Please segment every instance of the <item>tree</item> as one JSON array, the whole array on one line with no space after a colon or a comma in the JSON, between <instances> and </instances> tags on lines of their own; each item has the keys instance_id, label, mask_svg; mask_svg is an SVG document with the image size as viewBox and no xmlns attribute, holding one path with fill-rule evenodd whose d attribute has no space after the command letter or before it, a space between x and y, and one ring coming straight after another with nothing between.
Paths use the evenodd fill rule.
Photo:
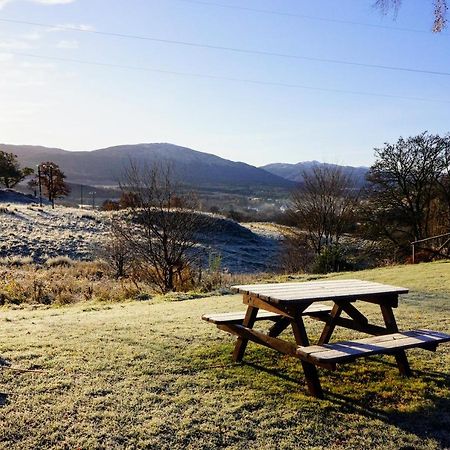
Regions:
<instances>
[{"instance_id":1,"label":"tree","mask_svg":"<svg viewBox=\"0 0 450 450\"><path fill-rule=\"evenodd\" d=\"M288 213L292 217L297 229L306 234L307 240L317 255L321 253L323 249L338 243L343 234L347 232L354 225L355 211L358 203L359 191L356 187L356 182L352 175L344 172L342 168L335 166L327 167L315 166L311 171L303 171L303 183L292 195L292 203Z\"/></svg>"},{"instance_id":2,"label":"tree","mask_svg":"<svg viewBox=\"0 0 450 450\"><path fill-rule=\"evenodd\" d=\"M386 143L383 148L375 149L376 161L370 169L367 178L370 184L368 190L368 201L366 205L366 221L372 234L384 236L393 242L400 248L408 248L411 241L422 239L447 231L450 226L450 185L448 181L449 167L448 155L450 150L450 138L426 133L405 139L401 138L394 144ZM446 218L442 225L442 217ZM445 228L439 230L440 225Z\"/></svg>"},{"instance_id":3,"label":"tree","mask_svg":"<svg viewBox=\"0 0 450 450\"><path fill-rule=\"evenodd\" d=\"M25 178L33 173L33 169L27 167L22 169L19 164L17 160L17 156L12 153L8 153L0 150L0 184L8 188L12 188L25 179Z\"/></svg>"},{"instance_id":4,"label":"tree","mask_svg":"<svg viewBox=\"0 0 450 450\"><path fill-rule=\"evenodd\" d=\"M447 22L448 0L433 0L434 13L434 17L433 32L441 32L446 26ZM402 0L376 0L374 6L378 8L385 14L392 10L396 13L402 4Z\"/></svg>"},{"instance_id":5,"label":"tree","mask_svg":"<svg viewBox=\"0 0 450 450\"><path fill-rule=\"evenodd\" d=\"M116 279L126 277L131 269L133 260L132 250L127 242L119 232L120 228L113 225L106 241L101 250L101 254L113 272Z\"/></svg>"},{"instance_id":6,"label":"tree","mask_svg":"<svg viewBox=\"0 0 450 450\"><path fill-rule=\"evenodd\" d=\"M157 288L160 292L165 293L176 290L189 282L193 270L199 268L202 254L198 239L198 233L207 231L211 223L211 218L207 215L195 211L196 203L193 196L179 194L170 166L138 167L131 162L121 187L127 199L133 199L128 204L127 212L113 222L114 234L121 237L122 241L126 243L134 257L135 266L138 266L145 279ZM173 204L183 204L182 209ZM173 202L176 197L182 201Z\"/></svg>"},{"instance_id":7,"label":"tree","mask_svg":"<svg viewBox=\"0 0 450 450\"><path fill-rule=\"evenodd\" d=\"M70 187L64 181L66 177L57 164L51 161L40 163L38 167L38 175L31 183L37 184L42 186L44 193L52 204L53 208L55 199L67 196L70 192Z\"/></svg>"}]
</instances>

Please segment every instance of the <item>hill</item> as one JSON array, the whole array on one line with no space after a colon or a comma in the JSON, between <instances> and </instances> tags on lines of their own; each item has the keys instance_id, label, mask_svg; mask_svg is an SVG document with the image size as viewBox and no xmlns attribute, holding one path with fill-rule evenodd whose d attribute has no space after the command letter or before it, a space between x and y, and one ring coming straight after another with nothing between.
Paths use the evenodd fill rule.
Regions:
<instances>
[{"instance_id":1,"label":"hill","mask_svg":"<svg viewBox=\"0 0 450 450\"><path fill-rule=\"evenodd\" d=\"M240 162L235 162L210 154L183 147L165 143L125 145L90 151L68 151L61 149L34 146L0 145L1 149L16 154L21 164L25 166L34 167L42 161L53 161L59 165L65 173L69 182L77 184L87 184L95 186L115 186L123 176L124 169L128 166L131 160L140 165L158 163L169 163L172 167L177 178L183 184L199 187L208 187L233 189L237 187L259 187L288 189L294 186L293 182L259 168Z\"/></svg>"},{"instance_id":2,"label":"hill","mask_svg":"<svg viewBox=\"0 0 450 450\"><path fill-rule=\"evenodd\" d=\"M78 260L91 260L98 256L99 250L107 238L111 213L58 206L54 209L28 205L37 201L14 191L6 192L0 190L0 234L3 238L0 244L0 264L2 258L29 258L38 263L43 263L49 258L65 256ZM221 268L233 273L255 273L269 271L275 269L280 249L280 234L275 232L269 233L250 225L244 226L220 216L211 216L211 228L207 234L201 233L197 236L206 267L210 255L219 255L221 260ZM6 198L5 203L1 203L2 198Z\"/></svg>"},{"instance_id":3,"label":"hill","mask_svg":"<svg viewBox=\"0 0 450 450\"><path fill-rule=\"evenodd\" d=\"M365 177L368 171L368 167L339 166L341 165L325 163L321 163L317 161L307 161L294 164L286 163L276 163L270 164L260 167L262 169L273 174L295 182L302 182L304 172L309 173L315 166L326 167L341 167L345 173L352 174L355 178L358 184L362 186L365 182Z\"/></svg>"},{"instance_id":4,"label":"hill","mask_svg":"<svg viewBox=\"0 0 450 450\"><path fill-rule=\"evenodd\" d=\"M34 196L25 194L11 189L0 189L0 204L11 204L9 203L18 204L26 204L31 205L37 203L37 199ZM46 199L42 199L43 203L49 203Z\"/></svg>"}]
</instances>

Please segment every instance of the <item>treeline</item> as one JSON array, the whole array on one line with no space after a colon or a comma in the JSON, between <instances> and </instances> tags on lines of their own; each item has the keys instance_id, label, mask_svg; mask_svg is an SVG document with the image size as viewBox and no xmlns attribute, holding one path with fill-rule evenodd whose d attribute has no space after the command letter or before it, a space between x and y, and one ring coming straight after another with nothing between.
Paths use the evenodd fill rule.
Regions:
<instances>
[{"instance_id":1,"label":"treeline","mask_svg":"<svg viewBox=\"0 0 450 450\"><path fill-rule=\"evenodd\" d=\"M54 206L55 199L61 198L66 196L70 193L70 189L65 180L66 176L56 163L50 161L46 162L42 162L36 166L36 170L28 167L21 167L15 154L2 151L0 151L0 186L10 190L15 187L24 180L28 179L28 187L34 194L35 198L47 197L48 201Z\"/></svg>"},{"instance_id":2,"label":"treeline","mask_svg":"<svg viewBox=\"0 0 450 450\"><path fill-rule=\"evenodd\" d=\"M401 138L394 144L387 143L381 148L375 150L376 159L367 175L367 185L359 190L352 176L344 173L340 168L326 168L316 167L312 172L304 173L304 183L293 193L287 217L293 231L287 236L284 263L287 270L307 269L321 272L351 269L372 260L372 265L385 261L405 261L411 251L411 243L439 235L450 233L450 137L423 133L415 137ZM423 249L420 257L430 259L437 256L449 256L449 239L445 237L437 246Z\"/></svg>"}]
</instances>

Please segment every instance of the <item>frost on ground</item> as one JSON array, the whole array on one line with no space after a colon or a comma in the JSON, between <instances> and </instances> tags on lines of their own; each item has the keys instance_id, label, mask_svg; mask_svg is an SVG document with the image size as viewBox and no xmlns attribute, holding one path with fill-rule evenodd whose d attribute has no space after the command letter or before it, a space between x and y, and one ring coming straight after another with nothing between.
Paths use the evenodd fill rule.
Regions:
<instances>
[{"instance_id":1,"label":"frost on ground","mask_svg":"<svg viewBox=\"0 0 450 450\"><path fill-rule=\"evenodd\" d=\"M53 210L47 206L42 208L34 205L12 204L0 204L0 257L31 257L36 262L43 262L50 257L67 256L74 259L85 260L92 259L95 251L104 239L107 227L106 215L96 211L86 211L58 206Z\"/></svg>"},{"instance_id":2,"label":"frost on ground","mask_svg":"<svg viewBox=\"0 0 450 450\"><path fill-rule=\"evenodd\" d=\"M36 205L15 203L0 203L0 258L11 257L30 257L36 262L41 263L52 257L65 256L78 260L92 260L107 237L109 213L104 212L56 206L54 210L48 206L40 207ZM230 220L218 217L212 231L207 235L200 235L199 239L205 251L205 266L212 257L220 257L222 269L233 273L246 273L265 272L276 268L281 237L273 230L268 230L261 226L243 226Z\"/></svg>"}]
</instances>

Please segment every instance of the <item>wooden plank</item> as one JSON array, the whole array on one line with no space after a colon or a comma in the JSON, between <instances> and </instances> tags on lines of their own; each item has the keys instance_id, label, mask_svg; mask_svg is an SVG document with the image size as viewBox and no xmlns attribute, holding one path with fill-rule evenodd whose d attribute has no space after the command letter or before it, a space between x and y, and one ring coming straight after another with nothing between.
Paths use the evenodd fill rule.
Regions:
<instances>
[{"instance_id":1,"label":"wooden plank","mask_svg":"<svg viewBox=\"0 0 450 450\"><path fill-rule=\"evenodd\" d=\"M290 322L289 318L283 316L279 316L279 318L277 322L271 327L268 333L268 335L272 337L276 337L280 335L290 324Z\"/></svg>"},{"instance_id":2,"label":"wooden plank","mask_svg":"<svg viewBox=\"0 0 450 450\"><path fill-rule=\"evenodd\" d=\"M306 361L302 360L301 364L305 375L309 392L314 396L318 398L323 398L323 392L318 375L317 368L312 364ZM309 346L309 341L303 321L301 316L297 314L291 321L292 328L297 345L302 346Z\"/></svg>"},{"instance_id":3,"label":"wooden plank","mask_svg":"<svg viewBox=\"0 0 450 450\"><path fill-rule=\"evenodd\" d=\"M250 295L244 295L243 302L248 305L256 307L275 313L279 314L283 316L291 318L292 316L292 312L284 307L278 305L274 305L264 301L260 299L256 296Z\"/></svg>"},{"instance_id":4,"label":"wooden plank","mask_svg":"<svg viewBox=\"0 0 450 450\"><path fill-rule=\"evenodd\" d=\"M320 344L328 343L335 328L338 320L342 311L342 306L338 304L335 304L332 309L329 320L327 321L325 326L322 332L318 342Z\"/></svg>"},{"instance_id":5,"label":"wooden plank","mask_svg":"<svg viewBox=\"0 0 450 450\"><path fill-rule=\"evenodd\" d=\"M341 307L346 314L356 322L363 325L364 324L368 324L368 320L366 316L365 316L356 308L350 303L346 302L338 301L337 302Z\"/></svg>"},{"instance_id":6,"label":"wooden plank","mask_svg":"<svg viewBox=\"0 0 450 450\"><path fill-rule=\"evenodd\" d=\"M283 340L273 337L267 335L259 331L248 328L242 325L230 324L221 324L217 326L220 329L244 338L273 349L278 351L284 354L292 356L296 356L297 346L293 344Z\"/></svg>"},{"instance_id":7,"label":"wooden plank","mask_svg":"<svg viewBox=\"0 0 450 450\"><path fill-rule=\"evenodd\" d=\"M298 291L305 292L322 292L327 293L331 290L355 290L369 289L373 289L380 293L404 291L406 289L392 286L388 286L376 283L356 283L341 285L343 284L332 284L328 285L307 283L298 283L297 285L285 286L282 284L275 288L260 286L256 286L251 289L247 289L240 292L249 293L263 293L268 295L282 293L293 293Z\"/></svg>"},{"instance_id":8,"label":"wooden plank","mask_svg":"<svg viewBox=\"0 0 450 450\"><path fill-rule=\"evenodd\" d=\"M296 297L287 299L283 298L266 297L260 294L259 297L263 300L275 305L286 307L307 304L314 302L319 302L340 300L348 302L355 302L359 300L362 301L378 304L382 304L386 303L385 294L363 293L357 294L337 294L325 296L320 296L314 297L314 295L310 295L309 297L300 298ZM396 307L396 303L388 302L392 307Z\"/></svg>"},{"instance_id":9,"label":"wooden plank","mask_svg":"<svg viewBox=\"0 0 450 450\"><path fill-rule=\"evenodd\" d=\"M245 337L239 336L236 343L232 358L236 362L241 361L245 352L248 341ZM252 328L255 322L258 312L258 308L252 306L248 306L243 322L243 326L246 327Z\"/></svg>"},{"instance_id":10,"label":"wooden plank","mask_svg":"<svg viewBox=\"0 0 450 450\"><path fill-rule=\"evenodd\" d=\"M368 295L378 296L390 294L397 294L398 290L381 290L375 287L359 288L349 287L344 289L312 290L298 290L289 292L269 293L266 294L263 290L257 293L260 298L269 297L274 300L284 301L308 299L333 299L343 297L349 297L370 296Z\"/></svg>"},{"instance_id":11,"label":"wooden plank","mask_svg":"<svg viewBox=\"0 0 450 450\"><path fill-rule=\"evenodd\" d=\"M319 363L338 363L351 361L359 357L364 357L377 354L389 354L398 352L399 349L402 350L430 345L432 347L437 344L450 341L450 335L443 333L427 330L414 330L411 331L367 338L351 341L347 341L330 344L326 344L319 346L302 346L297 349L297 356Z\"/></svg>"},{"instance_id":12,"label":"wooden plank","mask_svg":"<svg viewBox=\"0 0 450 450\"><path fill-rule=\"evenodd\" d=\"M346 318L342 317L337 317L335 326L338 326L373 335L381 335L389 333L389 332L386 328L375 325L369 324L365 324L363 325L351 319ZM323 315L313 316L312 314L311 318L328 323L332 317Z\"/></svg>"},{"instance_id":13,"label":"wooden plank","mask_svg":"<svg viewBox=\"0 0 450 450\"><path fill-rule=\"evenodd\" d=\"M342 296L346 295L373 294L377 295L396 294L400 293L398 289L384 289L374 286L348 286L339 288L335 287L325 288L313 288L305 289L304 287L292 289L282 289L274 291L263 289L253 290L245 294L259 296L279 298L308 298L312 296L317 299L321 297L326 298L336 295ZM402 290L401 293L405 293Z\"/></svg>"},{"instance_id":14,"label":"wooden plank","mask_svg":"<svg viewBox=\"0 0 450 450\"><path fill-rule=\"evenodd\" d=\"M385 324L390 333L395 333L399 331L392 308L388 305L382 303L380 306ZM406 354L404 350L401 350L397 352L396 351L395 356L397 366L401 374L405 376L411 376L412 374L408 360Z\"/></svg>"},{"instance_id":15,"label":"wooden plank","mask_svg":"<svg viewBox=\"0 0 450 450\"><path fill-rule=\"evenodd\" d=\"M379 283L355 279L347 279L343 280L333 280L311 281L293 282L271 283L240 285L231 286L234 291L252 291L256 289L282 290L301 287L303 286L309 289L314 288L326 288L344 286L348 285L351 286L375 285L382 286L388 286Z\"/></svg>"},{"instance_id":16,"label":"wooden plank","mask_svg":"<svg viewBox=\"0 0 450 450\"><path fill-rule=\"evenodd\" d=\"M375 297L393 294L407 293L408 289L400 287L385 285L378 283L356 280L335 280L333 281L328 281L293 283L265 284L233 286L233 289L255 297L274 303L289 303L287 302L297 303L310 300L314 301L321 300L332 300L337 298L350 299L358 299L358 297Z\"/></svg>"},{"instance_id":17,"label":"wooden plank","mask_svg":"<svg viewBox=\"0 0 450 450\"><path fill-rule=\"evenodd\" d=\"M342 362L360 357L378 354L386 354L394 352L399 349L406 349L424 345L423 341L411 337L411 338L398 339L376 343L377 344L363 344L356 342L352 342L329 344L333 347L318 349L308 349L307 354L314 358L317 358L323 361L326 360L332 362ZM300 352L304 349L298 351Z\"/></svg>"},{"instance_id":18,"label":"wooden plank","mask_svg":"<svg viewBox=\"0 0 450 450\"><path fill-rule=\"evenodd\" d=\"M216 324L223 323L242 323L245 317L245 311L240 312L221 313L215 314L206 314L202 316L203 320ZM259 310L256 317L255 321L268 320L277 320L280 316L279 314L272 312Z\"/></svg>"},{"instance_id":19,"label":"wooden plank","mask_svg":"<svg viewBox=\"0 0 450 450\"><path fill-rule=\"evenodd\" d=\"M271 292L286 292L298 290L312 291L313 290L321 290L328 292L331 288L338 289L352 289L375 288L381 292L387 292L408 291L406 288L359 280L336 280L334 281L324 281L306 282L261 284L249 285L233 286L232 288L237 291L250 293Z\"/></svg>"}]
</instances>

